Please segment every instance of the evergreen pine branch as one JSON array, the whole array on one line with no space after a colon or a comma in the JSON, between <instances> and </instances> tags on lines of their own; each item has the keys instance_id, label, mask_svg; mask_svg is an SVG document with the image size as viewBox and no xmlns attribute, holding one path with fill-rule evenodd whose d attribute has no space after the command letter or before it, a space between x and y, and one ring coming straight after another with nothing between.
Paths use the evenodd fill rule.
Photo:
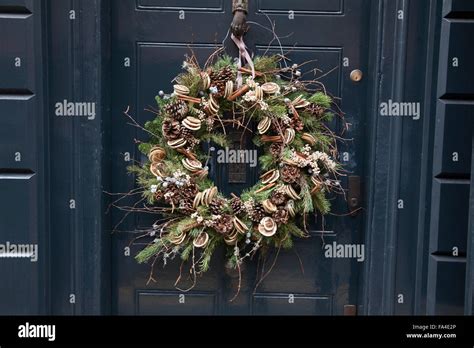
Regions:
<instances>
[{"instance_id":1,"label":"evergreen pine branch","mask_svg":"<svg viewBox=\"0 0 474 348\"><path fill-rule=\"evenodd\" d=\"M294 236L298 238L303 238L307 236L305 232L298 227L294 222L290 222L288 223L280 226L279 229L285 234Z\"/></svg>"},{"instance_id":2,"label":"evergreen pine branch","mask_svg":"<svg viewBox=\"0 0 474 348\"><path fill-rule=\"evenodd\" d=\"M282 118L288 115L288 110L286 105L283 105L274 103L270 103L269 105L269 109L268 109L271 114L279 118Z\"/></svg>"},{"instance_id":3,"label":"evergreen pine branch","mask_svg":"<svg viewBox=\"0 0 474 348\"><path fill-rule=\"evenodd\" d=\"M148 143L142 143L138 145L138 148L141 153L145 155L148 155L151 150L151 149L153 146L152 144Z\"/></svg>"},{"instance_id":4,"label":"evergreen pine branch","mask_svg":"<svg viewBox=\"0 0 474 348\"><path fill-rule=\"evenodd\" d=\"M147 262L153 257L157 254L159 253L163 246L163 244L161 240L159 240L155 242L151 244L150 244L138 253L135 257L136 261L140 264L146 263Z\"/></svg>"},{"instance_id":5,"label":"evergreen pine branch","mask_svg":"<svg viewBox=\"0 0 474 348\"><path fill-rule=\"evenodd\" d=\"M307 182L306 177L303 176L300 181L301 192L300 193L301 199L299 202L301 210L306 214L314 211L313 201L308 183Z\"/></svg>"},{"instance_id":6,"label":"evergreen pine branch","mask_svg":"<svg viewBox=\"0 0 474 348\"><path fill-rule=\"evenodd\" d=\"M275 166L275 159L271 154L268 154L260 156L259 160L260 164L262 170L266 171L270 169L274 164Z\"/></svg>"},{"instance_id":7,"label":"evergreen pine branch","mask_svg":"<svg viewBox=\"0 0 474 348\"><path fill-rule=\"evenodd\" d=\"M187 232L185 231L190 228L188 227L192 225L195 223L195 220L192 218L184 218L175 224L173 228L173 232L177 234L182 234L180 233Z\"/></svg>"},{"instance_id":8,"label":"evergreen pine branch","mask_svg":"<svg viewBox=\"0 0 474 348\"><path fill-rule=\"evenodd\" d=\"M265 72L274 70L278 68L278 62L280 61L280 57L276 55L271 55L273 56L259 56L255 58L254 63L255 70L261 72Z\"/></svg>"},{"instance_id":9,"label":"evergreen pine branch","mask_svg":"<svg viewBox=\"0 0 474 348\"><path fill-rule=\"evenodd\" d=\"M323 215L327 215L330 212L331 208L331 204L329 200L327 199L324 191L320 191L313 195L313 204L316 209Z\"/></svg>"},{"instance_id":10,"label":"evergreen pine branch","mask_svg":"<svg viewBox=\"0 0 474 348\"><path fill-rule=\"evenodd\" d=\"M187 261L188 260L190 255L193 248L193 244L189 242L183 250L181 254L181 258L183 261Z\"/></svg>"},{"instance_id":11,"label":"evergreen pine branch","mask_svg":"<svg viewBox=\"0 0 474 348\"><path fill-rule=\"evenodd\" d=\"M203 257L200 263L199 267L201 272L207 272L209 269L212 256L218 243L218 242L217 238L215 238L211 237L206 248L204 249L203 253Z\"/></svg>"},{"instance_id":12,"label":"evergreen pine branch","mask_svg":"<svg viewBox=\"0 0 474 348\"><path fill-rule=\"evenodd\" d=\"M324 93L320 92L318 92L310 96L308 100L312 103L316 104L325 108L330 108L332 102L332 98Z\"/></svg>"},{"instance_id":13,"label":"evergreen pine branch","mask_svg":"<svg viewBox=\"0 0 474 348\"><path fill-rule=\"evenodd\" d=\"M223 55L213 64L212 69L214 71L219 71L227 67L232 67L234 66L232 57L228 55Z\"/></svg>"},{"instance_id":14,"label":"evergreen pine branch","mask_svg":"<svg viewBox=\"0 0 474 348\"><path fill-rule=\"evenodd\" d=\"M223 134L217 133L206 133L202 135L201 139L204 141L210 141L221 147L228 147L229 145L229 141L227 137Z\"/></svg>"},{"instance_id":15,"label":"evergreen pine branch","mask_svg":"<svg viewBox=\"0 0 474 348\"><path fill-rule=\"evenodd\" d=\"M283 249L288 249L286 250L293 248L294 243L291 235L287 235L286 238L283 239L280 244Z\"/></svg>"}]
</instances>

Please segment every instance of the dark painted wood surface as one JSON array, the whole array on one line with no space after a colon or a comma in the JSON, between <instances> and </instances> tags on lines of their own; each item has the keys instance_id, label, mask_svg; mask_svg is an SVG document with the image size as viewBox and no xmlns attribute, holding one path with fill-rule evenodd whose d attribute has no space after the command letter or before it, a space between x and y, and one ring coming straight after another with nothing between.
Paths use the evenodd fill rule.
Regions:
<instances>
[{"instance_id":1,"label":"dark painted wood surface","mask_svg":"<svg viewBox=\"0 0 474 348\"><path fill-rule=\"evenodd\" d=\"M210 271L199 280L199 285L186 295L186 304L179 304L180 292L173 288L178 272L180 261L169 263L166 268L156 266L157 282L146 287L149 266L137 266L132 257L124 257L124 248L130 243L130 233L115 233L113 251L113 312L123 314L294 314L319 315L342 314L344 305L357 304L358 278L362 263L346 259L328 259L324 258L323 239L327 243L362 243L362 221L363 213L356 217L329 217L324 224L324 234L320 217L312 223L312 239L296 243L296 249L304 267L303 275L296 252L282 252L272 272L254 293L256 262L249 264L245 273L240 298L229 304L238 281L225 273L222 254L217 253ZM112 7L113 59L113 107L112 111L113 191L123 192L133 187L133 177L126 175L123 153L129 152L134 157L138 156L133 139L144 135L127 125L120 113L130 104L132 114L142 123L154 116L143 111L148 105L152 105L159 90L170 91L172 78L178 73L185 54L192 49L201 62L224 40L232 18L230 1L194 1L191 9L162 1L141 0L136 3L124 1ZM342 99L341 106L351 127L346 137L353 140L341 145L341 152L348 152L346 167L353 175L363 175L365 126L365 111L366 88L372 78L370 74L358 84L351 81L349 75L353 69L368 70L368 38L369 18L364 10L369 4L368 0L349 1L336 1L296 2L290 6L284 1L251 1L249 20L268 26L267 16L274 20L280 36L292 35L281 40L283 48L294 62L315 60L303 70L313 77L312 69L317 68L322 70L317 73L329 92ZM256 181L259 172L246 166L246 183L229 183L229 167L216 164L211 172L222 191L238 193ZM279 53L277 46L267 47L273 36L255 24L245 38L248 46L256 54ZM135 230L150 224L154 219L136 217L127 219L121 230ZM335 212L343 214L347 212L347 203L340 200L334 204ZM227 39L228 54L236 55L236 50ZM143 245L132 246L132 256ZM123 65L128 57L131 63L130 68ZM295 19L289 19L289 11L294 11ZM349 66L343 66L344 58L349 58ZM291 295L296 299L290 304ZM341 127L337 122L332 127Z\"/></svg>"}]
</instances>

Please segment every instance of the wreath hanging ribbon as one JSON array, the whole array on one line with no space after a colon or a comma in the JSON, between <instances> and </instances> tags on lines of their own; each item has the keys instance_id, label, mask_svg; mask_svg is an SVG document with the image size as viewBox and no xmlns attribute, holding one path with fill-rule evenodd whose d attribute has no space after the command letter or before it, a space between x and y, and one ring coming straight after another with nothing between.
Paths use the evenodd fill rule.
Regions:
<instances>
[{"instance_id":1,"label":"wreath hanging ribbon","mask_svg":"<svg viewBox=\"0 0 474 348\"><path fill-rule=\"evenodd\" d=\"M221 245L227 248L227 264L240 270L240 265L259 251L270 248L292 248L294 238L308 238L305 220L307 214L326 214L330 212L329 194L342 192L339 182L341 167L337 161L336 135L325 125L335 116L331 111L332 99L322 90L314 90L315 81L302 81L298 64L288 68L279 68L280 56L257 56L253 62L242 40L232 37L239 49L240 58L238 63L234 63L231 57L223 56L201 69L194 56L183 62L185 71L176 78L173 93L156 97L160 112L157 117L144 126L152 137L146 142L139 145L140 150L149 157L147 163L129 168L136 175L138 184L147 203L143 210L157 215L157 221L144 235L151 237L150 243L137 254L136 259L139 263L151 261L153 265L160 260L166 263L176 257L189 262L193 287L199 274L208 270L215 250ZM208 153L203 151L201 143L210 141L224 148L228 144L225 127L241 129L245 136L252 136L255 144L265 150L259 160L262 173L258 182L239 196L225 197L208 177ZM249 67L242 67L243 60Z\"/></svg>"},{"instance_id":2,"label":"wreath hanging ribbon","mask_svg":"<svg viewBox=\"0 0 474 348\"><path fill-rule=\"evenodd\" d=\"M252 78L255 78L255 68L253 62L245 44L242 37L237 37L233 34L231 34L231 38L234 43L235 43L239 50L239 57L237 65L237 88L240 88L242 85L242 74L241 69L243 65L243 60L248 63L249 67L250 67L251 71Z\"/></svg>"}]
</instances>

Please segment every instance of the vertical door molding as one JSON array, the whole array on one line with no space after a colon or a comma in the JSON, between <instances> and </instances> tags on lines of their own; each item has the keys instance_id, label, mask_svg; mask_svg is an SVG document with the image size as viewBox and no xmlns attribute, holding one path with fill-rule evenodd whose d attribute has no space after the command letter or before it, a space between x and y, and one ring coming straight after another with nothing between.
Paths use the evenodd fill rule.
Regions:
<instances>
[{"instance_id":1,"label":"vertical door molding","mask_svg":"<svg viewBox=\"0 0 474 348\"><path fill-rule=\"evenodd\" d=\"M474 315L474 175L472 175L474 172L474 135L472 139L471 172L470 194L469 223L467 259L466 284L465 304L465 308L464 315Z\"/></svg>"},{"instance_id":2,"label":"vertical door molding","mask_svg":"<svg viewBox=\"0 0 474 348\"><path fill-rule=\"evenodd\" d=\"M396 70L396 58L401 59L396 53L398 46L394 44L396 38L401 34L396 31L396 13L398 2L382 1L373 4L372 14L374 21L373 35L371 51L375 53L372 63L373 69L372 75L377 77L372 86L371 118L370 122L371 132L368 161L368 198L366 232L366 244L369 254L364 273L364 283L362 304L364 314L374 315L389 314L393 311L394 292L395 244L396 237L395 232L397 220L396 209L398 186L401 127L396 120L381 122L379 115L379 106L382 101L393 95L395 87L400 85L395 79L399 76Z\"/></svg>"},{"instance_id":3,"label":"vertical door molding","mask_svg":"<svg viewBox=\"0 0 474 348\"><path fill-rule=\"evenodd\" d=\"M50 196L52 204L51 218L53 222L51 227L52 239L52 313L64 315L93 315L110 313L110 274L109 269L110 229L106 215L109 168L109 157L108 152L110 116L109 83L110 0L53 0L48 3L50 36L49 58L50 76L49 117L51 121L51 179L53 183ZM56 104L65 101L75 103L90 103L95 105L95 118L59 116L55 115Z\"/></svg>"},{"instance_id":4,"label":"vertical door molding","mask_svg":"<svg viewBox=\"0 0 474 348\"><path fill-rule=\"evenodd\" d=\"M369 97L370 113L369 119L370 137L367 147L367 222L365 228L365 243L368 254L362 281L362 295L360 313L374 315L413 314L417 301L417 262L423 252L424 225L420 223L421 206L425 205L426 195L418 183L425 181L427 165L424 161L431 148L420 138L429 137L430 121L432 59L425 53L429 44L428 35L430 26L429 21L434 1L424 2L398 0L394 1L373 1L371 15L373 24L370 49L373 80ZM414 120L410 117L389 117L380 115L380 105L390 101L397 102L419 102L422 114L419 120Z\"/></svg>"}]
</instances>

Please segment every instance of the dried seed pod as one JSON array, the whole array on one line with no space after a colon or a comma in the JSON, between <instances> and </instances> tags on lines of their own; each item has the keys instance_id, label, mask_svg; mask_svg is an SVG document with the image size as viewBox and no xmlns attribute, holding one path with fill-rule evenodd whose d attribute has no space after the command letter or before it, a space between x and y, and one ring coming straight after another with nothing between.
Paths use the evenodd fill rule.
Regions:
<instances>
[{"instance_id":1,"label":"dried seed pod","mask_svg":"<svg viewBox=\"0 0 474 348\"><path fill-rule=\"evenodd\" d=\"M238 239L238 232L239 231L235 230L225 236L224 239L225 243L228 245L235 245Z\"/></svg>"},{"instance_id":2,"label":"dried seed pod","mask_svg":"<svg viewBox=\"0 0 474 348\"><path fill-rule=\"evenodd\" d=\"M201 73L201 77L203 84L203 89L205 90L209 89L211 84L211 80L209 74L207 72L203 72Z\"/></svg>"},{"instance_id":3,"label":"dried seed pod","mask_svg":"<svg viewBox=\"0 0 474 348\"><path fill-rule=\"evenodd\" d=\"M183 85L182 85L177 84L173 86L174 90L174 93L179 96L180 95L185 96L189 95L190 91L189 88Z\"/></svg>"},{"instance_id":4,"label":"dried seed pod","mask_svg":"<svg viewBox=\"0 0 474 348\"><path fill-rule=\"evenodd\" d=\"M201 127L202 121L197 118L191 116L187 116L182 122L183 127L184 127L192 131L198 131Z\"/></svg>"},{"instance_id":5,"label":"dried seed pod","mask_svg":"<svg viewBox=\"0 0 474 348\"><path fill-rule=\"evenodd\" d=\"M201 162L197 160L193 160L188 158L183 158L182 161L183 166L188 170L193 173L195 173L201 170L202 168L202 164Z\"/></svg>"},{"instance_id":6,"label":"dried seed pod","mask_svg":"<svg viewBox=\"0 0 474 348\"><path fill-rule=\"evenodd\" d=\"M209 205L216 196L218 192L218 191L217 187L213 186L215 187L209 188L203 191L203 194L201 198L201 204L206 206L210 206Z\"/></svg>"},{"instance_id":7,"label":"dried seed pod","mask_svg":"<svg viewBox=\"0 0 474 348\"><path fill-rule=\"evenodd\" d=\"M233 93L234 89L234 84L232 80L230 80L226 82L225 89L224 97L226 98L230 97Z\"/></svg>"},{"instance_id":8,"label":"dried seed pod","mask_svg":"<svg viewBox=\"0 0 474 348\"><path fill-rule=\"evenodd\" d=\"M267 132L270 128L272 123L270 118L268 117L264 117L259 123L257 127L258 129L259 134L263 134Z\"/></svg>"},{"instance_id":9,"label":"dried seed pod","mask_svg":"<svg viewBox=\"0 0 474 348\"><path fill-rule=\"evenodd\" d=\"M244 234L250 229L241 221L241 220L236 217L235 216L233 220L234 226L239 233Z\"/></svg>"},{"instance_id":10,"label":"dried seed pod","mask_svg":"<svg viewBox=\"0 0 474 348\"><path fill-rule=\"evenodd\" d=\"M262 100L263 98L264 93L261 86L256 86L255 89L255 96L258 100Z\"/></svg>"},{"instance_id":11,"label":"dried seed pod","mask_svg":"<svg viewBox=\"0 0 474 348\"><path fill-rule=\"evenodd\" d=\"M270 201L272 200L267 199L262 202L262 205L265 211L269 214L271 214L277 211L277 206Z\"/></svg>"},{"instance_id":12,"label":"dried seed pod","mask_svg":"<svg viewBox=\"0 0 474 348\"><path fill-rule=\"evenodd\" d=\"M316 194L314 193L320 192L323 186L323 182L321 181L317 178L313 176L312 175L311 180L314 185L314 186L311 191L311 194Z\"/></svg>"},{"instance_id":13,"label":"dried seed pod","mask_svg":"<svg viewBox=\"0 0 474 348\"><path fill-rule=\"evenodd\" d=\"M302 134L301 139L312 146L316 144L316 140L314 136L308 133L303 133L303 136Z\"/></svg>"},{"instance_id":14,"label":"dried seed pod","mask_svg":"<svg viewBox=\"0 0 474 348\"><path fill-rule=\"evenodd\" d=\"M194 247L198 248L202 248L206 246L209 240L209 236L206 232L202 232L194 239L193 243Z\"/></svg>"},{"instance_id":15,"label":"dried seed pod","mask_svg":"<svg viewBox=\"0 0 474 348\"><path fill-rule=\"evenodd\" d=\"M264 185L273 183L277 181L280 177L280 174L278 170L274 169L275 170L271 170L263 174L260 178L262 181L262 182Z\"/></svg>"},{"instance_id":16,"label":"dried seed pod","mask_svg":"<svg viewBox=\"0 0 474 348\"><path fill-rule=\"evenodd\" d=\"M287 210L291 217L295 217L296 215L296 211L294 205L294 201L291 200L286 204L285 209Z\"/></svg>"},{"instance_id":17,"label":"dried seed pod","mask_svg":"<svg viewBox=\"0 0 474 348\"><path fill-rule=\"evenodd\" d=\"M204 193L200 192L198 193L197 193L194 199L193 204L193 208L195 209L200 205L201 205L202 198L203 194Z\"/></svg>"},{"instance_id":18,"label":"dried seed pod","mask_svg":"<svg viewBox=\"0 0 474 348\"><path fill-rule=\"evenodd\" d=\"M277 225L275 221L270 217L266 217L261 220L261 221L258 227L258 231L264 236L266 237L270 237L274 235L277 231Z\"/></svg>"},{"instance_id":19,"label":"dried seed pod","mask_svg":"<svg viewBox=\"0 0 474 348\"><path fill-rule=\"evenodd\" d=\"M296 192L291 185L285 185L285 187L284 191L287 195L289 197L294 200L298 200L302 198L296 193Z\"/></svg>"},{"instance_id":20,"label":"dried seed pod","mask_svg":"<svg viewBox=\"0 0 474 348\"><path fill-rule=\"evenodd\" d=\"M205 109L210 115L214 115L218 113L219 109L219 105L215 98L211 95L207 104L205 108Z\"/></svg>"},{"instance_id":21,"label":"dried seed pod","mask_svg":"<svg viewBox=\"0 0 474 348\"><path fill-rule=\"evenodd\" d=\"M263 142L282 142L283 140L283 138L281 136L277 135L274 136L262 135L261 140Z\"/></svg>"},{"instance_id":22,"label":"dried seed pod","mask_svg":"<svg viewBox=\"0 0 474 348\"><path fill-rule=\"evenodd\" d=\"M182 244L186 238L186 232L185 234L184 232L170 238L170 242L173 244L178 245Z\"/></svg>"},{"instance_id":23,"label":"dried seed pod","mask_svg":"<svg viewBox=\"0 0 474 348\"><path fill-rule=\"evenodd\" d=\"M150 172L157 177L164 177L164 175L161 170L160 165L161 164L157 162L153 162L150 166Z\"/></svg>"},{"instance_id":24,"label":"dried seed pod","mask_svg":"<svg viewBox=\"0 0 474 348\"><path fill-rule=\"evenodd\" d=\"M310 105L311 103L304 98L303 95L300 95L292 101L292 105L293 105L295 109L299 109L304 108Z\"/></svg>"},{"instance_id":25,"label":"dried seed pod","mask_svg":"<svg viewBox=\"0 0 474 348\"><path fill-rule=\"evenodd\" d=\"M266 82L268 83L264 83L261 87L264 93L271 95L276 94L280 92L280 86L277 84L273 82Z\"/></svg>"},{"instance_id":26,"label":"dried seed pod","mask_svg":"<svg viewBox=\"0 0 474 348\"><path fill-rule=\"evenodd\" d=\"M163 148L159 147L153 147L150 151L149 155L148 156L149 160L154 163L161 162L166 156L166 152Z\"/></svg>"},{"instance_id":27,"label":"dried seed pod","mask_svg":"<svg viewBox=\"0 0 474 348\"><path fill-rule=\"evenodd\" d=\"M290 144L294 141L296 133L294 129L290 128L287 128L285 131L284 137L284 141L286 144Z\"/></svg>"},{"instance_id":28,"label":"dried seed pod","mask_svg":"<svg viewBox=\"0 0 474 348\"><path fill-rule=\"evenodd\" d=\"M167 142L168 146L169 146L174 149L180 148L185 146L187 142L186 140L182 138L177 138L179 139L171 140L170 140Z\"/></svg>"}]
</instances>

